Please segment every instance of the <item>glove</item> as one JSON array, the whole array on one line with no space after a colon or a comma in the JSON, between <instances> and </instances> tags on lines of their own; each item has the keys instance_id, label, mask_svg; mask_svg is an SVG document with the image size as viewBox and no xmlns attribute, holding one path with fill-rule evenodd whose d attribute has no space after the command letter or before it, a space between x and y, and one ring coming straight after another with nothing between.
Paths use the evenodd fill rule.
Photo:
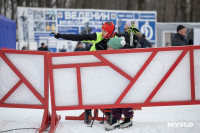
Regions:
<instances>
[{"instance_id":1,"label":"glove","mask_svg":"<svg viewBox=\"0 0 200 133\"><path fill-rule=\"evenodd\" d=\"M57 39L61 38L60 37L60 35L61 34L52 32L50 33L55 35L53 36Z\"/></svg>"},{"instance_id":2,"label":"glove","mask_svg":"<svg viewBox=\"0 0 200 133\"><path fill-rule=\"evenodd\" d=\"M130 35L132 31L133 32L135 33L135 34L140 32L135 26L133 23L131 26L127 31Z\"/></svg>"},{"instance_id":3,"label":"glove","mask_svg":"<svg viewBox=\"0 0 200 133\"><path fill-rule=\"evenodd\" d=\"M107 43L108 39L104 39L99 42L95 44L96 51L97 50L107 50Z\"/></svg>"}]
</instances>

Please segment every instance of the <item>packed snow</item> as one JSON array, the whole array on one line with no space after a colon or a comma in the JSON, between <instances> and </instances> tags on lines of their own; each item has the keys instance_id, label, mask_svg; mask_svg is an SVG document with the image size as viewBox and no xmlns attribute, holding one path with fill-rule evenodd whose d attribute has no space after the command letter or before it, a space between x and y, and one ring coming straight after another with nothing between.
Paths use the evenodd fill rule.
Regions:
<instances>
[{"instance_id":1,"label":"packed snow","mask_svg":"<svg viewBox=\"0 0 200 133\"><path fill-rule=\"evenodd\" d=\"M174 106L152 107L142 108L142 110L136 110L134 114L133 122L133 126L125 129L117 129L110 131L105 131L104 128L109 125L105 123L100 125L99 121L95 120L92 128L85 124L80 120L65 120L65 116L79 116L84 110L64 111L58 111L57 114L61 116L61 120L58 125L55 133L101 133L103 132L120 133L124 132L129 133L200 133L200 105L188 105L186 106ZM38 128L40 125L42 120L43 110L31 109L26 109L4 108L0 108L0 133L4 133L5 130L8 133L35 133L35 129L28 129L14 130L12 129L27 128ZM49 127L44 133L49 131L50 129ZM103 116L100 113L99 116Z\"/></svg>"}]
</instances>

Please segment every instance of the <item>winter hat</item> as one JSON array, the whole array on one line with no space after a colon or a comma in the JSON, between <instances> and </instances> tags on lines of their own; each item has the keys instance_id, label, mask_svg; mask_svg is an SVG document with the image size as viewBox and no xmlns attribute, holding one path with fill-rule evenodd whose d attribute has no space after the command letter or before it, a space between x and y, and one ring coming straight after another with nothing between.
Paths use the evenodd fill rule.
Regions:
<instances>
[{"instance_id":1,"label":"winter hat","mask_svg":"<svg viewBox=\"0 0 200 133\"><path fill-rule=\"evenodd\" d=\"M113 37L115 38L111 38L107 44L109 46L113 48L114 49L119 49L125 45L126 44L125 39L124 37Z\"/></svg>"},{"instance_id":2,"label":"winter hat","mask_svg":"<svg viewBox=\"0 0 200 133\"><path fill-rule=\"evenodd\" d=\"M108 32L108 33L105 38L112 38L115 34L115 27L113 23L111 22L106 22L102 25L102 29L103 29Z\"/></svg>"},{"instance_id":3,"label":"winter hat","mask_svg":"<svg viewBox=\"0 0 200 133\"><path fill-rule=\"evenodd\" d=\"M183 25L178 25L177 28L177 32L182 29L185 28Z\"/></svg>"}]
</instances>

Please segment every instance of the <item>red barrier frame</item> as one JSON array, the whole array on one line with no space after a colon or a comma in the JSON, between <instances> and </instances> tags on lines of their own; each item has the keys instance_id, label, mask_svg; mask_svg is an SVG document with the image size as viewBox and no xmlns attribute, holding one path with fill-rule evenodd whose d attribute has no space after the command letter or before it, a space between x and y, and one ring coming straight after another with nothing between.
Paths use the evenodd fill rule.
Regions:
<instances>
[{"instance_id":1,"label":"red barrier frame","mask_svg":"<svg viewBox=\"0 0 200 133\"><path fill-rule=\"evenodd\" d=\"M137 49L125 49L121 50L99 51L82 52L60 53L52 53L48 55L49 70L50 82L51 100L52 108L52 116L51 127L50 132L54 132L59 121L60 117L61 116L57 116L56 111L66 110L89 109L96 109L115 108L134 107L138 108L139 107L160 106L183 105L187 105L200 104L200 100L196 100L195 98L194 67L194 59L193 50L198 49L200 49L200 46L187 46L183 47L171 47L159 48ZM129 80L130 80L130 82L118 99L116 100L115 104L107 105L83 105L82 98L81 77L80 68L83 67L91 67L93 66L109 66L117 72ZM175 51L179 50L182 50L181 54L179 56L174 63L167 72L154 89L148 97L144 103L119 104L126 95L147 67L159 51ZM187 101L183 101L163 102L150 102L152 99L156 94L164 83L175 69L180 62L189 51L190 61L190 68L191 90L191 100ZM54 86L53 77L53 69L61 69L64 68L76 68L77 74L78 97L79 105L77 106L58 106L58 108L55 104ZM137 53L140 52L152 52L152 53L134 77L132 77L116 66L103 57L102 54L108 54L131 53ZM85 63L69 64L53 65L52 62L52 58L54 57L69 56L80 56L83 55L92 55L102 61L103 62L93 63Z\"/></svg>"},{"instance_id":2,"label":"red barrier frame","mask_svg":"<svg viewBox=\"0 0 200 133\"><path fill-rule=\"evenodd\" d=\"M48 107L49 96L48 75L48 64L47 58L48 52L30 51L12 50L0 50L0 57L11 69L19 78L20 79L10 90L7 94L6 93L2 99L0 99L0 107L16 108L20 108L37 109L44 109L44 111L42 121L40 128L37 129L37 131L41 133L43 131L47 128L49 127L51 118ZM38 55L43 55L44 57L44 99L39 93L33 86L17 68L9 59L6 55L7 54L19 54ZM15 92L22 83L24 83L27 87L36 97L41 103L42 105L23 104L10 104L4 103L9 97L9 96Z\"/></svg>"}]
</instances>

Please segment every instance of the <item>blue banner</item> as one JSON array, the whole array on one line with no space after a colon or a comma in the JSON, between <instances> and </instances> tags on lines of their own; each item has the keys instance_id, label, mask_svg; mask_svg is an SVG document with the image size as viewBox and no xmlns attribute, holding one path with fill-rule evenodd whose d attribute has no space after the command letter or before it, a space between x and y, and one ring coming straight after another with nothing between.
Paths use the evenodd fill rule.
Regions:
<instances>
[{"instance_id":1,"label":"blue banner","mask_svg":"<svg viewBox=\"0 0 200 133\"><path fill-rule=\"evenodd\" d=\"M47 41L45 42L52 45L48 46L55 51L54 47L59 47L53 44L61 44L61 43L65 44L62 39L57 40L49 33L53 32L57 32L63 34L83 34L87 33L90 34L96 32L101 32L102 23L109 21L113 22L116 28L116 32L120 33L124 32L124 27L127 21L132 21L139 30L146 36L147 40L156 44L156 31L155 27L157 19L156 12L152 11L130 11L110 10L106 10L84 9L52 9L36 8L32 8L18 7L18 22L19 41L27 42L27 40L32 41L37 41L39 47L40 40ZM34 40L33 38L34 35Z\"/></svg>"}]
</instances>

